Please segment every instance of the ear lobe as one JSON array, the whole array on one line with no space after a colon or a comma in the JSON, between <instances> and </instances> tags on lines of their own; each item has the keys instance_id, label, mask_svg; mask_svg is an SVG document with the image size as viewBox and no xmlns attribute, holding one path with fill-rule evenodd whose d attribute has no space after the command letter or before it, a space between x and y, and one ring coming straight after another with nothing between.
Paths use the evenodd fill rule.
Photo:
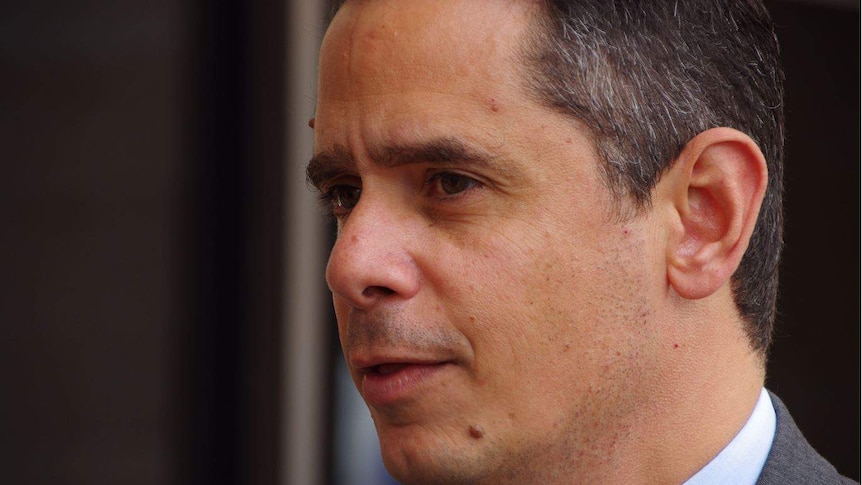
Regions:
<instances>
[{"instance_id":1,"label":"ear lobe","mask_svg":"<svg viewBox=\"0 0 862 485\"><path fill-rule=\"evenodd\" d=\"M658 187L672 204L674 217L678 218L671 231L668 243L668 281L678 294L686 299L699 299L713 294L732 276L746 250L757 219L767 183L766 162L760 150L753 140L742 132L728 128L715 128L700 133L687 144L670 170L661 180Z\"/></svg>"}]
</instances>

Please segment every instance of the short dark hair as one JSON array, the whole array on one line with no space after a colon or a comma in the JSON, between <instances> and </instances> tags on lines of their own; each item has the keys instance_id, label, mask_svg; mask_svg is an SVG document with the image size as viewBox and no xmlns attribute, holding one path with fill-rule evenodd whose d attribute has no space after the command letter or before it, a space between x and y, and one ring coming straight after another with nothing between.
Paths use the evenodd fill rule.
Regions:
<instances>
[{"instance_id":1,"label":"short dark hair","mask_svg":"<svg viewBox=\"0 0 862 485\"><path fill-rule=\"evenodd\" d=\"M760 0L537 0L540 12L524 46L528 88L540 102L583 122L591 132L604 164L603 173L608 187L618 200L631 199L638 210L649 206L653 188L690 139L706 129L723 126L735 128L749 135L760 147L766 159L769 174L766 193L748 249L732 279L733 294L753 350L765 355L771 341L778 287L778 266L782 247L783 143L783 74L780 64L778 44L769 14ZM344 1L330 0L330 18Z\"/></svg>"},{"instance_id":2,"label":"short dark hair","mask_svg":"<svg viewBox=\"0 0 862 485\"><path fill-rule=\"evenodd\" d=\"M759 146L766 159L769 174L766 193L748 249L731 280L734 297L752 348L765 356L771 340L778 286L778 267L782 243L783 73L780 65L779 48L770 17L764 5L756 0L542 0L537 23L525 45L529 88L540 102L579 120L588 126L604 164L603 171L608 187L620 201L626 194L639 210L649 205L652 190L689 140L706 129L723 126L735 128L749 135Z\"/></svg>"}]
</instances>

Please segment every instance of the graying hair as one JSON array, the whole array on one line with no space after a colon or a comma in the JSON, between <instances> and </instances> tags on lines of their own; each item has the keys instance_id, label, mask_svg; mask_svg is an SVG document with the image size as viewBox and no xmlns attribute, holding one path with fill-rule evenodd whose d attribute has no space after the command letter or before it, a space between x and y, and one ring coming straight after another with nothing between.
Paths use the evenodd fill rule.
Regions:
<instances>
[{"instance_id":1,"label":"graying hair","mask_svg":"<svg viewBox=\"0 0 862 485\"><path fill-rule=\"evenodd\" d=\"M764 355L770 345L777 296L779 259L782 245L783 72L780 67L778 45L769 16L761 2L750 0L628 0L545 0L525 47L529 89L541 102L587 124L604 161L603 172L609 189L621 201L630 200L638 211L649 205L652 190L689 140L706 129L722 126L733 127L751 136L765 154L769 175L767 191L750 245L732 279L735 302L746 325L752 348Z\"/></svg>"}]
</instances>

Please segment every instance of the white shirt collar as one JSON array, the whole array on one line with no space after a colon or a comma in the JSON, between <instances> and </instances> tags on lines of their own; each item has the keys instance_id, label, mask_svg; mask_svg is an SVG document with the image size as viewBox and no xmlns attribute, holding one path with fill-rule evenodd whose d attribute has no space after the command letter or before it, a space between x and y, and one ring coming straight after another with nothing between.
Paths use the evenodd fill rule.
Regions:
<instances>
[{"instance_id":1,"label":"white shirt collar","mask_svg":"<svg viewBox=\"0 0 862 485\"><path fill-rule=\"evenodd\" d=\"M750 485L755 484L764 466L773 442L776 426L776 416L771 400L767 391L762 389L757 404L747 422L734 438L721 452L699 471L684 483L684 485L722 485L727 484Z\"/></svg>"}]
</instances>

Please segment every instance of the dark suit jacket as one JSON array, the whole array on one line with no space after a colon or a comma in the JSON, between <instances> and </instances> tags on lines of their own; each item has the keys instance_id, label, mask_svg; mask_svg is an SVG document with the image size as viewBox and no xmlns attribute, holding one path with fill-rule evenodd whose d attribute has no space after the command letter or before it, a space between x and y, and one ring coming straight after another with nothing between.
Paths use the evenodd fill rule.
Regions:
<instances>
[{"instance_id":1,"label":"dark suit jacket","mask_svg":"<svg viewBox=\"0 0 862 485\"><path fill-rule=\"evenodd\" d=\"M858 483L838 474L835 468L814 450L800 432L785 406L778 397L769 393L776 413L776 434L766 462L756 485L840 485Z\"/></svg>"}]
</instances>

